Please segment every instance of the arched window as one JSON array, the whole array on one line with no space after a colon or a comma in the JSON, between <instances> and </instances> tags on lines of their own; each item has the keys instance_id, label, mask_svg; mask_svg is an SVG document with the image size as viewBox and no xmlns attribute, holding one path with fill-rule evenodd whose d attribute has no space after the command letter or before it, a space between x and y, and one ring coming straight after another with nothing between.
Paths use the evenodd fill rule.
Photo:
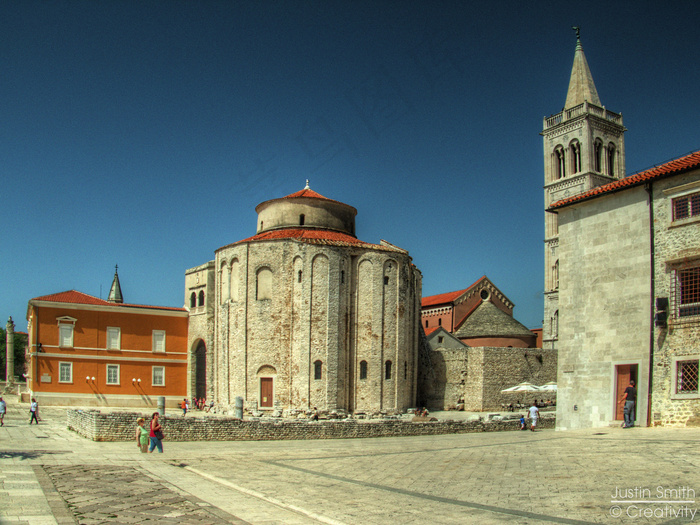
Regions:
<instances>
[{"instance_id":1,"label":"arched window","mask_svg":"<svg viewBox=\"0 0 700 525\"><path fill-rule=\"evenodd\" d=\"M564 150L562 146L557 146L554 151L554 175L556 180L566 177L565 154Z\"/></svg>"},{"instance_id":2,"label":"arched window","mask_svg":"<svg viewBox=\"0 0 700 525\"><path fill-rule=\"evenodd\" d=\"M197 297L195 292L192 292L190 298L190 308L195 308L197 305Z\"/></svg>"},{"instance_id":3,"label":"arched window","mask_svg":"<svg viewBox=\"0 0 700 525\"><path fill-rule=\"evenodd\" d=\"M603 157L602 159L603 151L603 146L601 140L597 139L594 144L594 171L598 172L602 172L602 165Z\"/></svg>"},{"instance_id":4,"label":"arched window","mask_svg":"<svg viewBox=\"0 0 700 525\"><path fill-rule=\"evenodd\" d=\"M220 295L221 293L221 304L225 303L230 297L230 284L229 286L230 278L230 271L228 265L224 262L221 266L220 276L221 288Z\"/></svg>"},{"instance_id":5,"label":"arched window","mask_svg":"<svg viewBox=\"0 0 700 525\"><path fill-rule=\"evenodd\" d=\"M322 378L322 361L317 359L314 363L314 379L317 380L321 380Z\"/></svg>"},{"instance_id":6,"label":"arched window","mask_svg":"<svg viewBox=\"0 0 700 525\"><path fill-rule=\"evenodd\" d=\"M609 143L607 150L607 165L608 175L615 176L615 159L616 151L614 143Z\"/></svg>"},{"instance_id":7,"label":"arched window","mask_svg":"<svg viewBox=\"0 0 700 525\"><path fill-rule=\"evenodd\" d=\"M385 380L391 380L392 378L392 362L388 359L385 363Z\"/></svg>"},{"instance_id":8,"label":"arched window","mask_svg":"<svg viewBox=\"0 0 700 525\"><path fill-rule=\"evenodd\" d=\"M272 287L272 271L268 268L262 268L257 272L256 287L256 300L262 300L271 299Z\"/></svg>"},{"instance_id":9,"label":"arched window","mask_svg":"<svg viewBox=\"0 0 700 525\"><path fill-rule=\"evenodd\" d=\"M581 171L580 143L576 140L571 142L569 147L570 153L570 163L571 173L573 174L577 173Z\"/></svg>"},{"instance_id":10,"label":"arched window","mask_svg":"<svg viewBox=\"0 0 700 525\"><path fill-rule=\"evenodd\" d=\"M559 287L559 260L556 260L554 265L553 268L553 285L554 289L558 289Z\"/></svg>"},{"instance_id":11,"label":"arched window","mask_svg":"<svg viewBox=\"0 0 700 525\"><path fill-rule=\"evenodd\" d=\"M551 320L551 335L554 339L558 337L558 310L556 310Z\"/></svg>"},{"instance_id":12,"label":"arched window","mask_svg":"<svg viewBox=\"0 0 700 525\"><path fill-rule=\"evenodd\" d=\"M200 306L200 307L205 305L205 294L203 290L200 290L198 297L198 306Z\"/></svg>"},{"instance_id":13,"label":"arched window","mask_svg":"<svg viewBox=\"0 0 700 525\"><path fill-rule=\"evenodd\" d=\"M360 362L360 369L359 376L360 380L366 380L367 378L367 373L368 369L367 362L363 360L363 361Z\"/></svg>"},{"instance_id":14,"label":"arched window","mask_svg":"<svg viewBox=\"0 0 700 525\"><path fill-rule=\"evenodd\" d=\"M300 269L298 272L298 277L297 275L298 281L296 282L301 283L302 281L302 272Z\"/></svg>"},{"instance_id":15,"label":"arched window","mask_svg":"<svg viewBox=\"0 0 700 525\"><path fill-rule=\"evenodd\" d=\"M304 226L305 222L305 216L304 214L300 214L299 217L299 224L300 226Z\"/></svg>"}]
</instances>

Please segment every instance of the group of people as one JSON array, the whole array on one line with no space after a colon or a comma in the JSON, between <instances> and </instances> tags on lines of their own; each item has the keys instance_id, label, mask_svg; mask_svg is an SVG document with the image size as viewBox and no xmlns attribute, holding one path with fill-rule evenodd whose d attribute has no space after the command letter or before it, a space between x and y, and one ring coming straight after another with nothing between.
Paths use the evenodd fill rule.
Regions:
<instances>
[{"instance_id":1,"label":"group of people","mask_svg":"<svg viewBox=\"0 0 700 525\"><path fill-rule=\"evenodd\" d=\"M140 449L142 453L151 453L157 448L159 453L163 453L163 447L162 442L164 438L162 427L159 420L160 416L158 412L154 412L147 428L146 429L145 418L137 418L136 437L137 445Z\"/></svg>"},{"instance_id":2,"label":"group of people","mask_svg":"<svg viewBox=\"0 0 700 525\"><path fill-rule=\"evenodd\" d=\"M192 403L186 398L183 398L183 400L180 404L180 408L183 410L183 418L189 410L191 406L199 410L204 410L208 413L213 407L215 402L211 401L207 406L206 398L193 398Z\"/></svg>"},{"instance_id":3,"label":"group of people","mask_svg":"<svg viewBox=\"0 0 700 525\"><path fill-rule=\"evenodd\" d=\"M556 401L553 401L549 399L545 400L543 399L539 400L539 402L536 398L533 402L533 405L539 408L554 406L556 405ZM519 400L515 403L511 403L507 405L502 405L502 407L511 412L515 411L522 408L526 408L528 406L525 404L521 404Z\"/></svg>"}]
</instances>

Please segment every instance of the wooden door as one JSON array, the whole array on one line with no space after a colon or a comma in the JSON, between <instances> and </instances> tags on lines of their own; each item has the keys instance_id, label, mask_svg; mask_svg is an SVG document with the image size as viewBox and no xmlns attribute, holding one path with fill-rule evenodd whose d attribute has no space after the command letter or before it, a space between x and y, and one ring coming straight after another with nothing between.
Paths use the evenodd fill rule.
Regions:
<instances>
[{"instance_id":1,"label":"wooden door","mask_svg":"<svg viewBox=\"0 0 700 525\"><path fill-rule=\"evenodd\" d=\"M260 378L260 406L269 408L273 407L273 378Z\"/></svg>"},{"instance_id":2,"label":"wooden door","mask_svg":"<svg viewBox=\"0 0 700 525\"><path fill-rule=\"evenodd\" d=\"M616 365L616 382L615 401L616 405L615 416L615 420L624 420L624 415L623 411L624 407L624 403L620 403L620 399L623 394L625 389L628 385L631 378L630 373L631 365Z\"/></svg>"},{"instance_id":3,"label":"wooden door","mask_svg":"<svg viewBox=\"0 0 700 525\"><path fill-rule=\"evenodd\" d=\"M620 399L624 393L625 390L629 384L630 380L634 380L638 389L637 380L637 364L632 365L616 365L616 383L615 402L616 406L615 413L615 420L624 420L624 403L620 403Z\"/></svg>"}]
</instances>

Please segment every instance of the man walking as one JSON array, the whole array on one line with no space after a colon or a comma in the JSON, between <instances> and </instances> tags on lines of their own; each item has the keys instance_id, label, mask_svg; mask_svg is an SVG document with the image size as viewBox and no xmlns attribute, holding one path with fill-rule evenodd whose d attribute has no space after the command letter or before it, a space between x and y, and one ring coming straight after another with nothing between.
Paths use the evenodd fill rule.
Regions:
<instances>
[{"instance_id":1,"label":"man walking","mask_svg":"<svg viewBox=\"0 0 700 525\"><path fill-rule=\"evenodd\" d=\"M31 418L29 423L31 426L32 422L35 422L38 426L38 418L37 420L38 414L37 415L38 409L38 404L35 399L36 398L32 398L31 402L30 409Z\"/></svg>"},{"instance_id":2,"label":"man walking","mask_svg":"<svg viewBox=\"0 0 700 525\"><path fill-rule=\"evenodd\" d=\"M624 423L623 428L630 428L634 426L635 414L635 408L637 391L635 387L635 381L630 379L629 385L625 390L620 401L625 403L623 411L624 415Z\"/></svg>"},{"instance_id":3,"label":"man walking","mask_svg":"<svg viewBox=\"0 0 700 525\"><path fill-rule=\"evenodd\" d=\"M0 395L0 426L4 426L4 418L6 411L6 403Z\"/></svg>"},{"instance_id":4,"label":"man walking","mask_svg":"<svg viewBox=\"0 0 700 525\"><path fill-rule=\"evenodd\" d=\"M537 425L537 423L539 415L539 410L535 402L534 401L532 405L529 409L529 418L531 421L531 431L533 431L534 432Z\"/></svg>"}]
</instances>

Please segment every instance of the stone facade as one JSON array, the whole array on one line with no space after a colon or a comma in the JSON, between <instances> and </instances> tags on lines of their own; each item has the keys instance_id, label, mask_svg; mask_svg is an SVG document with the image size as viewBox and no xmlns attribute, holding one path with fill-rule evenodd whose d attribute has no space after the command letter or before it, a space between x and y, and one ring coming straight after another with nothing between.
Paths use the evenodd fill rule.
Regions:
<instances>
[{"instance_id":1,"label":"stone facade","mask_svg":"<svg viewBox=\"0 0 700 525\"><path fill-rule=\"evenodd\" d=\"M185 294L190 304L196 296L197 305L191 316L189 343L192 354L204 343L206 347L206 393L217 405L231 407L240 396L250 410L318 409L357 412L401 411L415 405L421 277L407 252L383 241L380 245L361 242L354 235L355 208L326 198L307 188L289 196L259 204L256 236L217 249L215 260L186 272ZM204 292L205 304L199 307L200 292ZM197 376L195 357L191 376ZM197 390L196 378L189 388Z\"/></svg>"},{"instance_id":2,"label":"stone facade","mask_svg":"<svg viewBox=\"0 0 700 525\"><path fill-rule=\"evenodd\" d=\"M615 370L622 365L636 368L635 379L640 393L648 391L650 296L650 256L647 194L642 186L624 192L595 199L559 211L559 362L557 415L559 429L569 429L607 426L620 418ZM641 420L647 409L647 399L640 394L638 412Z\"/></svg>"},{"instance_id":3,"label":"stone facade","mask_svg":"<svg viewBox=\"0 0 700 525\"><path fill-rule=\"evenodd\" d=\"M651 423L674 426L695 425L700 417L700 396L698 392L697 370L700 357L700 310L696 306L694 311L682 305L700 301L700 206L700 169L695 169L681 175L653 183L654 269L654 299L669 302L666 327L662 321L653 325L653 343L652 412ZM696 215L674 220L673 200L696 195ZM692 293L686 293L686 301L682 300L678 272L688 272L689 286L695 286L694 298ZM659 310L663 317L663 305L659 305ZM686 385L683 379L684 372L686 376Z\"/></svg>"}]
</instances>

